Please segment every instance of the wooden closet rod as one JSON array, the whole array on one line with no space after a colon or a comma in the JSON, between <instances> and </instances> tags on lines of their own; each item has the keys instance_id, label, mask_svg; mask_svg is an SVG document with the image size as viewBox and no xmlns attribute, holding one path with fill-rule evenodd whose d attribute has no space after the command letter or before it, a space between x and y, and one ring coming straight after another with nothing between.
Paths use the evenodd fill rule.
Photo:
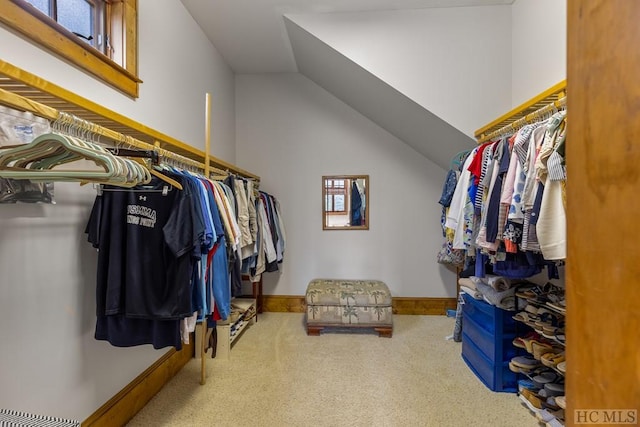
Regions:
<instances>
[{"instance_id":1,"label":"wooden closet rod","mask_svg":"<svg viewBox=\"0 0 640 427\"><path fill-rule=\"evenodd\" d=\"M170 158L182 164L205 170L205 164L170 151L138 140L134 138L114 131L97 124L85 121L89 126L84 130L88 130L95 134L108 138L115 147L124 144L143 150L157 150L161 156ZM55 109L39 103L39 102L27 99L23 97L0 88L0 103L19 110L30 112L49 121L54 122L61 117L61 113ZM82 119L78 119L77 122L81 123Z\"/></svg>"},{"instance_id":2,"label":"wooden closet rod","mask_svg":"<svg viewBox=\"0 0 640 427\"><path fill-rule=\"evenodd\" d=\"M547 114L552 113L566 106L566 97L564 97L526 115L507 125L483 136L478 142L481 143L488 141L500 136L509 134L510 135L514 133L527 124L538 122L544 118Z\"/></svg>"},{"instance_id":3,"label":"wooden closet rod","mask_svg":"<svg viewBox=\"0 0 640 427\"><path fill-rule=\"evenodd\" d=\"M479 143L485 142L497 136L501 135L500 131L505 132L511 129L509 125L516 122L523 124L523 118L536 114L540 110L546 108L553 110L552 104L555 104L555 108L559 108L565 105L565 101L559 101L566 96L566 80L564 80L544 91L503 115L477 130L474 135Z\"/></svg>"},{"instance_id":4,"label":"wooden closet rod","mask_svg":"<svg viewBox=\"0 0 640 427\"><path fill-rule=\"evenodd\" d=\"M127 135L141 142L159 147L197 162L204 162L205 152L139 123L129 118L104 107L0 59L0 88L15 96L13 106L18 109L32 112L37 115L53 120L57 118L57 111L63 111L87 121L96 124L117 134ZM211 171L224 175L233 174L254 180L259 183L260 177L232 164L211 156L210 161Z\"/></svg>"}]
</instances>

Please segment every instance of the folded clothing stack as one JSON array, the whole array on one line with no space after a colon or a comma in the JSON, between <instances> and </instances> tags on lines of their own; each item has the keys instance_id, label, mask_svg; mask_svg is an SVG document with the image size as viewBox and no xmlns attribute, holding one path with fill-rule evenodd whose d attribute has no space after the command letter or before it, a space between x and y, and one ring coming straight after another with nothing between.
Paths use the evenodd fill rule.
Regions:
<instances>
[{"instance_id":1,"label":"folded clothing stack","mask_svg":"<svg viewBox=\"0 0 640 427\"><path fill-rule=\"evenodd\" d=\"M477 290L475 282L470 278L461 278L457 281L460 287L460 290L466 293L475 299L479 300L483 298L481 293Z\"/></svg>"},{"instance_id":2,"label":"folded clothing stack","mask_svg":"<svg viewBox=\"0 0 640 427\"><path fill-rule=\"evenodd\" d=\"M517 309L514 283L510 279L499 276L494 276L488 275L483 278L472 276L468 278L462 278L458 281L461 290L473 297L475 299L482 299L491 304L503 309L512 311Z\"/></svg>"}]
</instances>

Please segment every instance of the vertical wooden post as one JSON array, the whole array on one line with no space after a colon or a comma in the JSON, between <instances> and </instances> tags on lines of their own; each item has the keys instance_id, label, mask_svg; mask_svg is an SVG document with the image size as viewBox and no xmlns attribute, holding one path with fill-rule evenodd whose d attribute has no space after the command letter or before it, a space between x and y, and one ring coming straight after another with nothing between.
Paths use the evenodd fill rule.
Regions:
<instances>
[{"instance_id":1,"label":"vertical wooden post","mask_svg":"<svg viewBox=\"0 0 640 427\"><path fill-rule=\"evenodd\" d=\"M566 154L567 172L567 373L566 382L567 404L567 426L598 418L600 424L608 424L601 413L595 415L591 410L622 409L620 421L631 421L634 426L640 420L630 420L628 410L640 411L640 270L638 242L638 213L640 209L638 170L640 163L640 47L640 0L568 0L568 129Z\"/></svg>"},{"instance_id":2,"label":"vertical wooden post","mask_svg":"<svg viewBox=\"0 0 640 427\"><path fill-rule=\"evenodd\" d=\"M211 97L210 93L206 93L205 118L205 174L209 179L210 173L210 158L211 154L210 152L211 136Z\"/></svg>"},{"instance_id":3,"label":"vertical wooden post","mask_svg":"<svg viewBox=\"0 0 640 427\"><path fill-rule=\"evenodd\" d=\"M205 157L204 161L205 169L204 173L207 178L210 178L210 154L211 128L210 124L211 114L211 97L209 93L206 93L205 100ZM207 319L206 316L201 323L201 336L202 338L200 343L201 369L201 385L206 384L206 354L205 350L208 339L208 334Z\"/></svg>"}]
</instances>

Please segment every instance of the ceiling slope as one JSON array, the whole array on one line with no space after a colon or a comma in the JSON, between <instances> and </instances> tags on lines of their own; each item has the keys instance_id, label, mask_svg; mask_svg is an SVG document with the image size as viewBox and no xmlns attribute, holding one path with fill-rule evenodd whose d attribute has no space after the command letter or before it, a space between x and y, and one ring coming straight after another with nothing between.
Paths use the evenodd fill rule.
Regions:
<instances>
[{"instance_id":1,"label":"ceiling slope","mask_svg":"<svg viewBox=\"0 0 640 427\"><path fill-rule=\"evenodd\" d=\"M297 71L281 16L288 14L295 14L349 12L383 10L413 9L440 7L478 6L502 4L511 4L515 0L205 0L180 0L196 22L226 60L234 72L241 73L293 72Z\"/></svg>"},{"instance_id":2,"label":"ceiling slope","mask_svg":"<svg viewBox=\"0 0 640 427\"><path fill-rule=\"evenodd\" d=\"M472 138L455 128L325 43L285 16L285 23L299 72L389 132L444 169L449 169L451 160L459 152L473 147L476 143Z\"/></svg>"}]
</instances>

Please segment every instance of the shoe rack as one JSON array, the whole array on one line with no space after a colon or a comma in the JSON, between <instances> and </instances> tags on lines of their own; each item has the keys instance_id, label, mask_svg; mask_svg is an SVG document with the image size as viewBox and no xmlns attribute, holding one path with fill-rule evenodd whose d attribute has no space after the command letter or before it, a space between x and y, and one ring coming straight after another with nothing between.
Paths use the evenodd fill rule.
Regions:
<instances>
[{"instance_id":1,"label":"shoe rack","mask_svg":"<svg viewBox=\"0 0 640 427\"><path fill-rule=\"evenodd\" d=\"M232 300L232 312L228 319L224 321L218 321L216 326L217 336L217 342L216 357L220 357L229 360L232 346L235 342L246 329L249 326L257 322L257 308L256 299L252 298L236 298Z\"/></svg>"},{"instance_id":2,"label":"shoe rack","mask_svg":"<svg viewBox=\"0 0 640 427\"><path fill-rule=\"evenodd\" d=\"M206 335L203 337L202 328L196 327L195 340L196 349L203 348L202 354L196 350L195 358L200 359L206 357L210 348L211 350L211 358L221 357L226 359L230 358L231 348L233 344L247 327L257 322L257 306L256 299L248 297L234 298L231 303L231 313L227 320L216 321L216 328L208 328Z\"/></svg>"},{"instance_id":3,"label":"shoe rack","mask_svg":"<svg viewBox=\"0 0 640 427\"><path fill-rule=\"evenodd\" d=\"M548 426L563 426L565 421L564 411L566 407L564 385L564 378L566 369L565 354L566 339L565 330L565 320L566 308L564 302L564 289L549 283L543 286L523 287L515 293L520 302L526 302L525 308L512 317L521 325L519 336L512 341L514 346L526 350L527 355L513 358L509 365L510 370L525 376L518 383L518 396L523 403L540 422Z\"/></svg>"}]
</instances>

